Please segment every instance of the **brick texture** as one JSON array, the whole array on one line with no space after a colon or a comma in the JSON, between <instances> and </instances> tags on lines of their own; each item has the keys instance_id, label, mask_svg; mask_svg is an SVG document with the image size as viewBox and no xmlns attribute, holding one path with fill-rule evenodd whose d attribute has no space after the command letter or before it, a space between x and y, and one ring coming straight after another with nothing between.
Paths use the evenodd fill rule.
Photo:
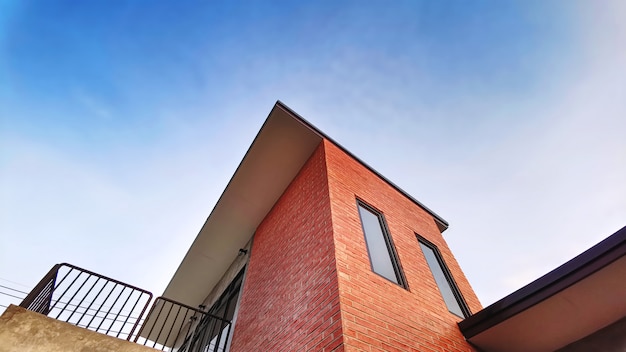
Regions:
<instances>
[{"instance_id":1,"label":"brick texture","mask_svg":"<svg viewBox=\"0 0 626 352\"><path fill-rule=\"evenodd\" d=\"M461 319L448 311L422 253L415 234L419 234L437 246L472 312L480 311L481 305L438 229L432 216L330 142L324 140L306 163L256 231L232 343L232 351L475 351L464 339L456 325ZM408 284L408 290L372 272L356 204L357 198L378 209L384 215Z\"/></svg>"},{"instance_id":2,"label":"brick texture","mask_svg":"<svg viewBox=\"0 0 626 352\"><path fill-rule=\"evenodd\" d=\"M325 159L323 144L320 145L257 229L253 242L250 260L245 280L231 347L231 351L343 351L343 337L340 317L339 296Z\"/></svg>"},{"instance_id":3,"label":"brick texture","mask_svg":"<svg viewBox=\"0 0 626 352\"><path fill-rule=\"evenodd\" d=\"M336 257L345 351L473 351L472 347L465 341L457 326L459 318L448 311L422 253L415 234L421 235L438 247L471 311L475 312L481 309L481 305L438 229L432 216L330 142L324 141L325 146L333 229L336 249ZM404 273L408 283L408 290L372 272L356 204L357 198L376 208L384 215Z\"/></svg>"}]
</instances>

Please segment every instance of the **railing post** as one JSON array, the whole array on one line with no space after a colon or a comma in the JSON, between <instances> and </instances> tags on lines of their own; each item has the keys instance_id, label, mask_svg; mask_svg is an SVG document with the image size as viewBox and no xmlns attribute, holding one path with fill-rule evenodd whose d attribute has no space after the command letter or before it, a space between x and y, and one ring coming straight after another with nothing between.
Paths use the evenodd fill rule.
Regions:
<instances>
[{"instance_id":1,"label":"railing post","mask_svg":"<svg viewBox=\"0 0 626 352\"><path fill-rule=\"evenodd\" d=\"M155 345L160 345L162 350L171 351L175 348L180 352L206 351L205 346L212 352L227 344L230 330L231 322L223 318L167 298L157 296L135 339L136 344L140 336L145 339L144 344L153 343L153 347L160 348ZM212 339L215 339L216 346L211 345ZM223 336L225 328L229 327L227 333ZM187 319L189 312L191 315Z\"/></svg>"},{"instance_id":2,"label":"railing post","mask_svg":"<svg viewBox=\"0 0 626 352\"><path fill-rule=\"evenodd\" d=\"M57 276L58 271L62 264L56 264L51 269L29 293L20 304L20 307L35 311L42 314L47 315L49 312ZM45 297L39 297L50 284L52 285ZM42 307L40 303L33 307L32 306L36 300L41 300L45 300Z\"/></svg>"}]
</instances>

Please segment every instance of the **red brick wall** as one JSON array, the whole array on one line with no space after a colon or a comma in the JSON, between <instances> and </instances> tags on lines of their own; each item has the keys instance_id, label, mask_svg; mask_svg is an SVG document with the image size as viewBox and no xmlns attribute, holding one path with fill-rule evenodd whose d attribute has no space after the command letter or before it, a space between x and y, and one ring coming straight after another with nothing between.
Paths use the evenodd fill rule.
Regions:
<instances>
[{"instance_id":1,"label":"red brick wall","mask_svg":"<svg viewBox=\"0 0 626 352\"><path fill-rule=\"evenodd\" d=\"M258 228L254 238L232 342L232 351L343 351L336 266L325 159L323 143L316 150Z\"/></svg>"},{"instance_id":2,"label":"red brick wall","mask_svg":"<svg viewBox=\"0 0 626 352\"><path fill-rule=\"evenodd\" d=\"M421 251L415 233L420 234L438 247L471 311L475 312L481 309L479 302L430 215L328 141L323 141L259 227L255 235L232 343L232 351L423 351L474 351L463 338L456 324L460 319L448 311ZM357 197L381 211L384 215L409 286L407 290L372 272L356 206Z\"/></svg>"},{"instance_id":3,"label":"red brick wall","mask_svg":"<svg viewBox=\"0 0 626 352\"><path fill-rule=\"evenodd\" d=\"M330 142L325 141L326 158L331 203L344 338L345 351L474 351L465 341L456 324L461 319L448 311L422 253L415 232L437 245L472 313L480 310L481 305L438 229L432 216L347 155ZM372 272L356 204L357 197L381 211L384 215L409 287L407 290Z\"/></svg>"}]
</instances>

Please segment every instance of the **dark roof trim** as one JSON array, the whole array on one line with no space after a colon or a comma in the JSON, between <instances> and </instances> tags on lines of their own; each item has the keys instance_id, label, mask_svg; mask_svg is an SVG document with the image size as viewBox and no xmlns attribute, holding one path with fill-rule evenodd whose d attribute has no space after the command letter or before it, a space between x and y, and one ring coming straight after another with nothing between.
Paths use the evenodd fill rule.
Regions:
<instances>
[{"instance_id":1,"label":"dark roof trim","mask_svg":"<svg viewBox=\"0 0 626 352\"><path fill-rule=\"evenodd\" d=\"M321 131L305 119L282 102L279 99L276 103L277 106L293 116L312 131L321 137L328 140L365 167L371 172L380 178L417 205L429 213L434 219L440 231L443 232L450 226L447 221L403 190L353 154L351 152Z\"/></svg>"},{"instance_id":2,"label":"dark roof trim","mask_svg":"<svg viewBox=\"0 0 626 352\"><path fill-rule=\"evenodd\" d=\"M626 226L604 240L557 268L527 285L460 322L459 327L464 336L469 339L527 309L565 289L610 264L616 260L626 255Z\"/></svg>"}]
</instances>

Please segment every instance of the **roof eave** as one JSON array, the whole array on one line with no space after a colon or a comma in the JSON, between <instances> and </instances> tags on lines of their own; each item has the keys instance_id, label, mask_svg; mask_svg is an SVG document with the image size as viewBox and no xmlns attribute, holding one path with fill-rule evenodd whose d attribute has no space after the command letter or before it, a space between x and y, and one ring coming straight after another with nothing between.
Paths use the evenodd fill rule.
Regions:
<instances>
[{"instance_id":1,"label":"roof eave","mask_svg":"<svg viewBox=\"0 0 626 352\"><path fill-rule=\"evenodd\" d=\"M208 267L223 273L238 253L238 249L250 240L255 230L320 142L325 138L431 215L442 233L448 228L448 223L442 218L375 170L280 101L277 101L269 114L203 226L168 285L163 296L191 305L200 304L210 287L217 283L219 272L207 279ZM229 225L233 218L246 224L238 227ZM216 231L229 241L218 241ZM202 282L193 279L200 273L203 275ZM211 246L220 248L214 250Z\"/></svg>"},{"instance_id":2,"label":"roof eave","mask_svg":"<svg viewBox=\"0 0 626 352\"><path fill-rule=\"evenodd\" d=\"M449 228L449 223L439 215L409 194L377 171L340 144L320 130L286 105L279 100L275 104L288 112L309 128L313 132L332 143L352 158L364 166L370 171L417 205L423 209L431 215L442 233Z\"/></svg>"},{"instance_id":3,"label":"roof eave","mask_svg":"<svg viewBox=\"0 0 626 352\"><path fill-rule=\"evenodd\" d=\"M536 280L460 322L459 327L464 336L470 341L476 336L512 319L543 302L547 302L554 297L558 297L559 293L582 282L586 279L624 257L626 253L626 226L612 235L564 264Z\"/></svg>"}]
</instances>

